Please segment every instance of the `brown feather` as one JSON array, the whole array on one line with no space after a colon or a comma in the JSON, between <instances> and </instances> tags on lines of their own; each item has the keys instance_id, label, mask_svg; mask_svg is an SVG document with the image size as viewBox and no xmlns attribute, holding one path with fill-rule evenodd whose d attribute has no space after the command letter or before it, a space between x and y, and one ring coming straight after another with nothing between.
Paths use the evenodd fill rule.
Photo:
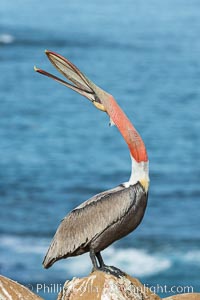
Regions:
<instances>
[{"instance_id":1,"label":"brown feather","mask_svg":"<svg viewBox=\"0 0 200 300\"><path fill-rule=\"evenodd\" d=\"M45 268L50 267L53 263L59 259L82 254L89 251L90 247L92 246L96 252L102 250L116 240L127 234L137 226L143 217L145 207L140 215L134 215L134 211L136 211L140 203L141 196L146 194L140 183L138 183L133 186L126 188L122 185L94 196L76 208L65 217L58 228L46 255L43 264ZM123 222L123 219L130 214L131 208L133 212L131 219L133 219L133 224L129 226L120 232L109 232L108 227L118 231L117 227L116 227L119 222ZM104 243L101 242L101 235L104 235ZM105 234L108 230L109 234ZM98 245L102 243L102 247Z\"/></svg>"}]
</instances>

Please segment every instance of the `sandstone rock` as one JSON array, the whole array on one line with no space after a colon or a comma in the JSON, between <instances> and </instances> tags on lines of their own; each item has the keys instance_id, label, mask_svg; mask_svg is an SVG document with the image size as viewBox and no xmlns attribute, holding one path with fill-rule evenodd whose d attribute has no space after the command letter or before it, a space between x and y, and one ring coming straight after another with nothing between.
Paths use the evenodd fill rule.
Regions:
<instances>
[{"instance_id":1,"label":"sandstone rock","mask_svg":"<svg viewBox=\"0 0 200 300\"><path fill-rule=\"evenodd\" d=\"M0 275L0 300L43 300L42 298L36 295L27 288L16 282L10 279Z\"/></svg>"},{"instance_id":2,"label":"sandstone rock","mask_svg":"<svg viewBox=\"0 0 200 300\"><path fill-rule=\"evenodd\" d=\"M66 281L64 285L63 289L58 296L57 300L126 300L161 300L161 298L157 295L152 292L138 280L127 275L118 278L112 275L98 271L92 273L88 276L84 278L74 278L70 281ZM0 300L45 300L31 292L30 290L18 283L6 277L0 276ZM189 293L187 294L180 294L171 296L163 299L164 300L200 300L200 293Z\"/></svg>"},{"instance_id":3,"label":"sandstone rock","mask_svg":"<svg viewBox=\"0 0 200 300\"><path fill-rule=\"evenodd\" d=\"M112 275L104 273L99 271L95 271L87 277L79 279L80 278L74 278L70 281L66 281L66 282L62 290L57 299L58 300L81 300L79 299L86 300L147 300L157 300L162 299L153 293L148 289L141 284L137 279L132 278L128 275L118 278Z\"/></svg>"},{"instance_id":4,"label":"sandstone rock","mask_svg":"<svg viewBox=\"0 0 200 300\"><path fill-rule=\"evenodd\" d=\"M70 281L66 281L64 285L63 289L58 296L57 300L121 300L161 300L159 296L155 294L138 280L127 275L118 278L112 275L98 271L95 271L87 277L83 278L74 278ZM200 300L200 293L190 293L186 294L180 294L165 298L163 300Z\"/></svg>"}]
</instances>

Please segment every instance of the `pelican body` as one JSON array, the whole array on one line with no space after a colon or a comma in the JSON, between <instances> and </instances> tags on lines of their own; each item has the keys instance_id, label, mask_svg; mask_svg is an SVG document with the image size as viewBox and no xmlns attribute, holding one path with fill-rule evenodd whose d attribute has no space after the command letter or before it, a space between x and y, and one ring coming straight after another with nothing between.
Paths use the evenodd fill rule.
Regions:
<instances>
[{"instance_id":1,"label":"pelican body","mask_svg":"<svg viewBox=\"0 0 200 300\"><path fill-rule=\"evenodd\" d=\"M56 232L51 243L43 262L43 267L48 268L61 259L79 255L89 252L94 269L107 270L108 266L105 265L100 252L116 241L133 231L140 223L144 215L147 203L149 180L149 166L147 152L143 140L130 121L112 96L98 87L91 81L74 65L69 60L54 52L46 50L47 57L60 73L62 73L71 83L63 80L47 72L35 67L36 71L53 79L84 96L92 102L96 108L108 114L112 123L118 128L129 148L132 162L132 169L130 178L128 182L123 183L116 187L98 194L89 199L74 209L63 219Z\"/></svg>"}]
</instances>

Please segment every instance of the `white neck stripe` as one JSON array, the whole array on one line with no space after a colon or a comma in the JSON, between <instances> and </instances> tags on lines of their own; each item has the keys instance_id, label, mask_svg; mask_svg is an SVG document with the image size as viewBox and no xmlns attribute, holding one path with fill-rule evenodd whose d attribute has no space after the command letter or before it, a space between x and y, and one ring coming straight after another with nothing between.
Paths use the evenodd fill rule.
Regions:
<instances>
[{"instance_id":1,"label":"white neck stripe","mask_svg":"<svg viewBox=\"0 0 200 300\"><path fill-rule=\"evenodd\" d=\"M130 178L128 182L124 183L125 187L130 187L128 186L133 185L137 183L138 181L142 182L146 182L148 187L149 179L149 164L148 160L147 162L141 161L143 162L138 162L131 156L132 163L132 167L131 174Z\"/></svg>"}]
</instances>

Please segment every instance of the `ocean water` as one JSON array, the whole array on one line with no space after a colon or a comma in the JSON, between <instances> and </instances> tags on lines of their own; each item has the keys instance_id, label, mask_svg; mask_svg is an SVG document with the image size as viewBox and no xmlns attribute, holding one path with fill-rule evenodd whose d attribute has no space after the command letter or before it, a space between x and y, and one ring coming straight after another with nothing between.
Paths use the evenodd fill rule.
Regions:
<instances>
[{"instance_id":1,"label":"ocean water","mask_svg":"<svg viewBox=\"0 0 200 300\"><path fill-rule=\"evenodd\" d=\"M166 1L152 0L86 1L75 0L62 1L11 1L1 0L0 9L0 196L0 273L24 284L47 300L55 299L58 286L74 276L85 276L91 269L91 262L87 255L60 261L47 271L42 268L42 261L52 237L61 219L74 207L98 192L111 188L127 180L130 175L130 159L126 144L115 127L110 127L107 116L94 108L89 101L60 85L35 73L33 69L34 64L57 75L43 52L46 48L66 56L95 82L115 97L144 139L149 155L151 181L148 206L143 222L135 232L114 244L102 253L106 263L116 266L138 278L148 286L153 286L162 297L186 291L189 286L196 292L200 292L200 183L200 41L199 37L200 19L200 3L196 0L170 0ZM161 290L166 285L168 290Z\"/></svg>"}]
</instances>

